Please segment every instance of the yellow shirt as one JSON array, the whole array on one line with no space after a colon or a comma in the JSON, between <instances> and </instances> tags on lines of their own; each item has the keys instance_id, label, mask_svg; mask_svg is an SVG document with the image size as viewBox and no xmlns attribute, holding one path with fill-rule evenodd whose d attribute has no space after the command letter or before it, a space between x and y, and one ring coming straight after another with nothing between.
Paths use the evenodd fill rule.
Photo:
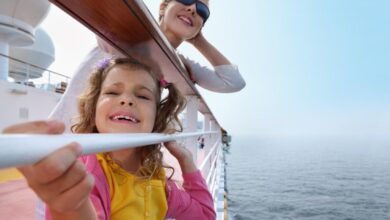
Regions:
<instances>
[{"instance_id":1,"label":"yellow shirt","mask_svg":"<svg viewBox=\"0 0 390 220\"><path fill-rule=\"evenodd\" d=\"M156 179L148 180L143 180L138 178L132 174L128 173L117 164L113 162L103 154L97 154L97 158L107 179L111 200L111 220L139 220L143 219L148 220L159 220L164 219L167 211L167 202L165 190L165 181Z\"/></svg>"}]
</instances>

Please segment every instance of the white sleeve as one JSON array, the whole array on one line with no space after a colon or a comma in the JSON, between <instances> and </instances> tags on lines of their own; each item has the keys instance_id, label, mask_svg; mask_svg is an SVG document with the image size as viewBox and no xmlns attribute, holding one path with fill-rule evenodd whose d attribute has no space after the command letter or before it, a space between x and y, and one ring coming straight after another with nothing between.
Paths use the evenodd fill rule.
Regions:
<instances>
[{"instance_id":1,"label":"white sleeve","mask_svg":"<svg viewBox=\"0 0 390 220\"><path fill-rule=\"evenodd\" d=\"M89 78L93 69L98 61L105 57L110 55L104 53L99 47L95 47L87 56L84 60L80 65L74 74L67 87L65 92L49 116L49 119L52 119L62 121L65 125L65 133L70 133L70 129L72 125L76 122L78 114L78 97L84 89L85 89L89 82Z\"/></svg>"},{"instance_id":2,"label":"white sleeve","mask_svg":"<svg viewBox=\"0 0 390 220\"><path fill-rule=\"evenodd\" d=\"M200 86L211 91L223 93L230 93L239 91L244 88L246 84L238 69L237 65L226 65L214 66L214 70L211 70L210 68L203 66L187 57L180 55L183 61L190 69L193 79Z\"/></svg>"},{"instance_id":3,"label":"white sleeve","mask_svg":"<svg viewBox=\"0 0 390 220\"><path fill-rule=\"evenodd\" d=\"M124 57L117 49L113 47L108 43L102 39L98 36L96 36L97 43L99 48L104 52L108 54L110 54L116 57Z\"/></svg>"}]
</instances>

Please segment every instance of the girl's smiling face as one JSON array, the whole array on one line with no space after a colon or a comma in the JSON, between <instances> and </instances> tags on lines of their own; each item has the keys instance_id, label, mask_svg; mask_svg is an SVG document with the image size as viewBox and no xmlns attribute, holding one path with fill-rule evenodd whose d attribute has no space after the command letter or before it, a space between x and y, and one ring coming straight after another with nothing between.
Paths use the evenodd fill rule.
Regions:
<instances>
[{"instance_id":1,"label":"girl's smiling face","mask_svg":"<svg viewBox=\"0 0 390 220\"><path fill-rule=\"evenodd\" d=\"M147 71L140 69L135 69L119 65L114 67L108 72L106 77L102 84L100 94L96 106L95 124L99 133L150 133L153 129L156 116L156 110L159 97L159 92L156 83Z\"/></svg>"}]
</instances>

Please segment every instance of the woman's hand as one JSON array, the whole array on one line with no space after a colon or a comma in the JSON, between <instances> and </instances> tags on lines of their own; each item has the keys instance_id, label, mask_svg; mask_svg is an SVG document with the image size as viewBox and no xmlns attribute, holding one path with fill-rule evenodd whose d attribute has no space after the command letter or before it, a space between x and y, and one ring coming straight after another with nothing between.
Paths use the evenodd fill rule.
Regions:
<instances>
[{"instance_id":1,"label":"woman's hand","mask_svg":"<svg viewBox=\"0 0 390 220\"><path fill-rule=\"evenodd\" d=\"M92 176L88 174L84 164L76 158L81 154L81 147L76 143L70 143L52 153L40 161L35 164L17 168L25 177L30 187L48 206L53 216L57 213L67 214L76 211L81 207L85 207L86 201L88 201L89 194L92 189L94 180ZM42 134L61 134L64 130L64 123L53 121L36 121L15 125L7 128L2 132L8 134L19 133Z\"/></svg>"},{"instance_id":2,"label":"woman's hand","mask_svg":"<svg viewBox=\"0 0 390 220\"><path fill-rule=\"evenodd\" d=\"M197 168L193 160L193 157L191 152L183 146L181 146L175 141L171 141L173 142L168 142L164 143L164 144L167 149L178 161L181 167L183 173L188 173L193 172L197 170Z\"/></svg>"},{"instance_id":3,"label":"woman's hand","mask_svg":"<svg viewBox=\"0 0 390 220\"><path fill-rule=\"evenodd\" d=\"M193 45L213 66L228 65L232 64L231 63L224 55L207 40L202 33L203 32L199 32L194 38L190 39L187 40L187 42Z\"/></svg>"},{"instance_id":4,"label":"woman's hand","mask_svg":"<svg viewBox=\"0 0 390 220\"><path fill-rule=\"evenodd\" d=\"M187 42L191 44L195 47L197 48L204 44L206 42L207 42L204 36L201 31L196 35L196 36L190 39L186 40Z\"/></svg>"}]
</instances>

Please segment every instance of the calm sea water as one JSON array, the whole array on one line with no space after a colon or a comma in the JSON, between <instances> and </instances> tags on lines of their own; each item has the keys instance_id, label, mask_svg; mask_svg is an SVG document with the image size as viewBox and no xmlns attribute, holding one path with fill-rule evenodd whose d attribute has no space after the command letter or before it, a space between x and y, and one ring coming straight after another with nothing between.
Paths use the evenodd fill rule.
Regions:
<instances>
[{"instance_id":1,"label":"calm sea water","mask_svg":"<svg viewBox=\"0 0 390 220\"><path fill-rule=\"evenodd\" d=\"M390 138L342 138L302 138L246 138L234 137L233 142L227 157L227 184L229 192L229 218L237 220L284 219L299 219L322 220L334 219L347 220L390 220Z\"/></svg>"}]
</instances>

